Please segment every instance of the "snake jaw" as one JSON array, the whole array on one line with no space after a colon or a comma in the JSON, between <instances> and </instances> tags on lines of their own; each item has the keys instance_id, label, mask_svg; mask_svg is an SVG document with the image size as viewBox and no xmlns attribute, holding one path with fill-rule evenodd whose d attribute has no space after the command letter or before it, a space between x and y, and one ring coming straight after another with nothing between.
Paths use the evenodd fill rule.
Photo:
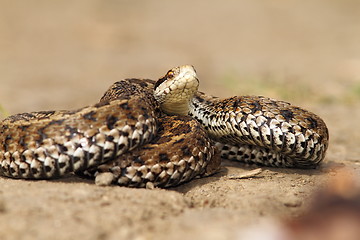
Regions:
<instances>
[{"instance_id":1,"label":"snake jaw","mask_svg":"<svg viewBox=\"0 0 360 240\"><path fill-rule=\"evenodd\" d=\"M188 115L190 102L194 95L198 91L199 82L194 67L190 65L185 65L183 66L175 67L168 71L166 75L158 80L155 85L154 90L154 97L158 102L165 113L169 114L184 115Z\"/></svg>"}]
</instances>

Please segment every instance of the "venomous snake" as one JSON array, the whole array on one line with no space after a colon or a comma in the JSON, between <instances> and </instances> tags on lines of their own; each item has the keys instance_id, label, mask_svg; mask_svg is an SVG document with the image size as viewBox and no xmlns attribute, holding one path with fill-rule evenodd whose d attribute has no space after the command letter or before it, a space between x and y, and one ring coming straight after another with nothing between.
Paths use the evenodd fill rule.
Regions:
<instances>
[{"instance_id":1,"label":"venomous snake","mask_svg":"<svg viewBox=\"0 0 360 240\"><path fill-rule=\"evenodd\" d=\"M124 186L143 187L149 183L159 187L171 187L190 180L197 176L207 175L217 171L221 162L216 154L216 147L221 151L221 157L244 162L277 167L314 168L323 160L328 146L328 130L323 120L315 114L285 102L259 96L240 96L224 99L208 96L198 91L199 82L194 68L190 64L171 69L156 82L148 79L127 79L114 83L106 92L97 104L72 111L46 111L17 114L9 117L0 122L0 175L13 178L30 179L45 179L56 178L72 172L83 174L100 175L105 172L112 174L111 182Z\"/></svg>"}]
</instances>

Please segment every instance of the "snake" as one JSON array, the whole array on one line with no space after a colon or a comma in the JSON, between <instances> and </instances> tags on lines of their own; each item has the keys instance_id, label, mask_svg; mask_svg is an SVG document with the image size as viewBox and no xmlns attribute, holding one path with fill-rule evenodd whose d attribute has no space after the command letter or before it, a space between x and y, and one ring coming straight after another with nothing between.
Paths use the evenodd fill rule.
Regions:
<instances>
[{"instance_id":1,"label":"snake","mask_svg":"<svg viewBox=\"0 0 360 240\"><path fill-rule=\"evenodd\" d=\"M6 118L0 122L0 176L21 179L54 179L73 173L97 177L103 174L111 174L110 183L131 187L145 187L151 185L158 187L173 187L198 177L211 175L219 170L222 158L271 167L304 168L316 168L324 158L328 147L329 139L328 129L324 121L314 113L286 102L262 96L238 96L222 99L198 91L199 81L195 68L191 65L184 65L171 69L157 81L146 79L127 79L116 82L107 90L98 103L75 110L43 111L15 114Z\"/></svg>"}]
</instances>

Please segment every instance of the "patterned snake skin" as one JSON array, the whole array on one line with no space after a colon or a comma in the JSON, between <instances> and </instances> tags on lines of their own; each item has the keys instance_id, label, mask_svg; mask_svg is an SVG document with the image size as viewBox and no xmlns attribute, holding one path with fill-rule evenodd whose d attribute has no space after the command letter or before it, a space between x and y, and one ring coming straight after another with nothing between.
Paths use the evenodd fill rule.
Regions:
<instances>
[{"instance_id":1,"label":"patterned snake skin","mask_svg":"<svg viewBox=\"0 0 360 240\"><path fill-rule=\"evenodd\" d=\"M215 148L211 141L217 141L216 146L220 149L222 157L245 162L269 166L284 167L313 168L324 158L328 143L328 133L325 123L315 114L281 101L277 101L265 97L245 96L222 99L211 97L197 91L199 83L193 66L186 65L172 69L162 78L155 82L151 80L128 79L114 83L97 104L73 111L48 111L18 114L9 117L0 122L0 175L15 178L40 179L56 178L71 172L82 174L100 175L105 172L112 173L112 182L123 186L144 187L149 183L159 187L171 187L190 180L199 175L211 174L219 168L220 160L215 156ZM164 116L165 113L178 116Z\"/></svg>"}]
</instances>

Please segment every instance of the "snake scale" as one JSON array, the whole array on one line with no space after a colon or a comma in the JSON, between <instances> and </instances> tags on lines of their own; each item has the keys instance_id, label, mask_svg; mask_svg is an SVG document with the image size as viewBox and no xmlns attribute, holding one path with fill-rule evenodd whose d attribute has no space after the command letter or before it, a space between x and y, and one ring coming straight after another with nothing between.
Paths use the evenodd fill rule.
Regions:
<instances>
[{"instance_id":1,"label":"snake scale","mask_svg":"<svg viewBox=\"0 0 360 240\"><path fill-rule=\"evenodd\" d=\"M128 79L116 82L108 89L97 104L72 111L46 111L17 114L0 121L0 175L13 178L30 179L44 179L57 178L72 172L83 175L99 176L104 173L111 173L111 182L122 186L143 187L150 183L158 187L171 187L188 181L197 176L209 175L217 171L220 164L220 158L216 153L218 148L222 158L275 167L314 168L324 159L328 144L328 130L323 120L313 113L285 102L259 96L240 96L224 99L208 96L198 91L199 81L193 66L186 65L170 69L165 76L156 81L145 79Z\"/></svg>"}]
</instances>

